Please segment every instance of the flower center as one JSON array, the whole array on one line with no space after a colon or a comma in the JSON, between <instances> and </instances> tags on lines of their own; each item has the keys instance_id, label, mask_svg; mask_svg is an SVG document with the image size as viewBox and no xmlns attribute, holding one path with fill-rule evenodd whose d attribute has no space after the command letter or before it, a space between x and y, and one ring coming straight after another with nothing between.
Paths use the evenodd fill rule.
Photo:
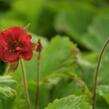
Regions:
<instances>
[{"instance_id":1,"label":"flower center","mask_svg":"<svg viewBox=\"0 0 109 109\"><path fill-rule=\"evenodd\" d=\"M21 52L22 50L22 44L18 42L13 42L15 43L10 43L9 46L11 52Z\"/></svg>"}]
</instances>

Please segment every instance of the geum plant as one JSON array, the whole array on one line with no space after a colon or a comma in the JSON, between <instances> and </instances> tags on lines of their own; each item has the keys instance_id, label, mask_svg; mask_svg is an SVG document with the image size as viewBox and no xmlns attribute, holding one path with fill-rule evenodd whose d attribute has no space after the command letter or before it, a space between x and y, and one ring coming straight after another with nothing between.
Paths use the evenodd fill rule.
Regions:
<instances>
[{"instance_id":1,"label":"geum plant","mask_svg":"<svg viewBox=\"0 0 109 109\"><path fill-rule=\"evenodd\" d=\"M40 109L39 104L39 79L40 67L40 63L42 47L41 41L39 39L37 43L34 43L31 41L32 37L25 29L26 28L18 27L13 27L11 28L10 28L1 32L0 33L0 59L4 62L9 64L10 66L8 70L7 69L7 74L9 74L11 70L12 71L16 70L19 63L19 60L21 65L22 70L22 74L24 90L25 97L26 109L32 109L31 103L28 91L28 84L26 76L26 70L23 62L23 58L26 61L32 60L33 52L36 51L38 52L36 70L37 70L36 89L35 105L34 109ZM107 40L102 49L100 55L98 59L98 61L96 69L94 85L94 89L92 95L92 96L91 100L89 94L87 94L87 91L85 96L81 95L82 96L75 96L73 95L62 98L58 100L56 100L52 103L51 103L44 109L96 109L96 93L98 78L99 69L102 57L105 50L109 42L109 40ZM73 75L74 74L69 74L71 78L75 79L74 78L78 79L77 76ZM79 80L80 84L80 87L86 87L83 82ZM64 75L59 74L61 75L59 75L58 74L53 76L66 76L63 74ZM91 103L88 101L92 101ZM82 83L83 86L81 86Z\"/></svg>"},{"instance_id":2,"label":"geum plant","mask_svg":"<svg viewBox=\"0 0 109 109\"><path fill-rule=\"evenodd\" d=\"M1 32L0 33L0 59L4 62L10 64L10 68L7 70L7 74L8 73L13 70L13 71L16 70L17 67L19 63L19 60L21 65L22 71L23 84L24 88L25 98L26 105L28 109L31 109L31 104L28 91L28 85L26 75L26 70L22 59L26 60L27 61L31 60L31 59L33 55L33 51L35 51L35 49L38 53L39 51L38 62L40 61L39 57L40 59L41 46L40 39L37 44L33 43L32 42L31 40L32 36L26 32L25 28L19 27L14 27L10 28ZM37 86L37 90L36 94L37 98L39 94L38 93L39 89L38 88L38 84ZM38 100L36 99L37 101L38 103Z\"/></svg>"}]
</instances>

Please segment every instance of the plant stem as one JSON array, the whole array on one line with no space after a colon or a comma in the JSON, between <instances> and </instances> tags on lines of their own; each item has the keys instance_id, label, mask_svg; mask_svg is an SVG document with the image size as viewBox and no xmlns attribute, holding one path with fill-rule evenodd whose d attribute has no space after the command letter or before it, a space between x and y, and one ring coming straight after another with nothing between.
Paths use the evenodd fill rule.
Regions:
<instances>
[{"instance_id":1,"label":"plant stem","mask_svg":"<svg viewBox=\"0 0 109 109\"><path fill-rule=\"evenodd\" d=\"M24 89L25 100L27 108L30 109L31 109L31 105L29 97L28 89L28 85L26 76L26 72L23 60L21 58L20 62L22 71L22 76Z\"/></svg>"},{"instance_id":2,"label":"plant stem","mask_svg":"<svg viewBox=\"0 0 109 109\"><path fill-rule=\"evenodd\" d=\"M36 77L37 75L36 82L36 104L35 102L36 106L35 104L35 109L39 109L39 90L40 86L39 88L39 83L40 77L39 79L40 67L40 53L38 53L37 62L37 73Z\"/></svg>"},{"instance_id":3,"label":"plant stem","mask_svg":"<svg viewBox=\"0 0 109 109\"><path fill-rule=\"evenodd\" d=\"M39 109L39 92L40 86L39 88L40 75L40 62L41 56L42 46L40 40L40 38L37 43L37 46L36 51L38 52L37 61L37 65L36 69L37 67L36 72L36 96L35 105L35 109Z\"/></svg>"},{"instance_id":4,"label":"plant stem","mask_svg":"<svg viewBox=\"0 0 109 109\"><path fill-rule=\"evenodd\" d=\"M92 101L93 99L92 109L95 109L96 105L96 92L98 80L98 76L101 62L103 54L104 54L106 48L109 43L109 37L104 44L101 50L99 55L97 64L95 72L95 78L94 83L93 96Z\"/></svg>"}]
</instances>

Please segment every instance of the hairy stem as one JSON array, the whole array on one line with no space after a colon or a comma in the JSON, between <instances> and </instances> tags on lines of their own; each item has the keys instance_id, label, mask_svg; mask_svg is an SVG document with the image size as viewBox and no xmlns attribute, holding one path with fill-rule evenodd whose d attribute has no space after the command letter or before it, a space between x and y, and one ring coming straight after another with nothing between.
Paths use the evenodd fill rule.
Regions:
<instances>
[{"instance_id":1,"label":"hairy stem","mask_svg":"<svg viewBox=\"0 0 109 109\"><path fill-rule=\"evenodd\" d=\"M39 79L40 69L40 52L38 53L37 62L37 67L36 80L36 98L35 109L39 109L39 83L40 77Z\"/></svg>"},{"instance_id":2,"label":"hairy stem","mask_svg":"<svg viewBox=\"0 0 109 109\"><path fill-rule=\"evenodd\" d=\"M40 39L39 39L37 43L37 47L36 50L38 53L37 59L36 72L36 94L35 105L35 109L39 109L40 108L39 105L39 92L40 86L39 88L40 75L40 63L41 55L42 47Z\"/></svg>"},{"instance_id":3,"label":"hairy stem","mask_svg":"<svg viewBox=\"0 0 109 109\"><path fill-rule=\"evenodd\" d=\"M93 99L92 109L95 109L96 107L96 92L98 80L98 76L101 62L103 54L104 54L105 50L106 49L108 44L109 44L109 37L104 44L100 52L97 64L95 72L95 78L94 83L93 96L92 101Z\"/></svg>"},{"instance_id":4,"label":"hairy stem","mask_svg":"<svg viewBox=\"0 0 109 109\"><path fill-rule=\"evenodd\" d=\"M28 85L26 76L26 72L24 64L22 59L21 58L20 62L22 70L22 76L24 89L25 100L27 108L30 109L31 109L31 105L29 97L28 89Z\"/></svg>"}]
</instances>

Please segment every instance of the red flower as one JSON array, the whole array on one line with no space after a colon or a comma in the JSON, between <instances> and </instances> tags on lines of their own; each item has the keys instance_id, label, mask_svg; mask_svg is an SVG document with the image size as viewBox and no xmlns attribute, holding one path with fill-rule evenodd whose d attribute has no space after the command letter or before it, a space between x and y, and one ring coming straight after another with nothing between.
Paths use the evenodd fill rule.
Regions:
<instances>
[{"instance_id":1,"label":"red flower","mask_svg":"<svg viewBox=\"0 0 109 109\"><path fill-rule=\"evenodd\" d=\"M21 58L25 59L26 60L30 60L32 58L33 52L33 45L31 41L31 35L27 34L25 30L19 27L13 27L11 28L10 28L0 33L0 59L5 62L13 62L17 61Z\"/></svg>"}]
</instances>

